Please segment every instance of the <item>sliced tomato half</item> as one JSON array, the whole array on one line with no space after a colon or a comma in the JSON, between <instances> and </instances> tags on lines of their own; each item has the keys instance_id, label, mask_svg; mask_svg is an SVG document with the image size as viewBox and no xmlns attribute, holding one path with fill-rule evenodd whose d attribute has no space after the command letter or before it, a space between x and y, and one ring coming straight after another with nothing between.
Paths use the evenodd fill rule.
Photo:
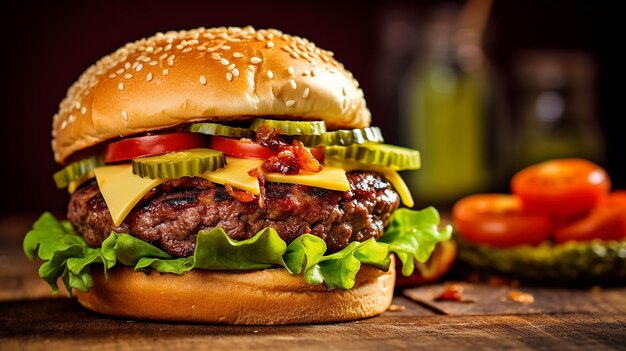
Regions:
<instances>
[{"instance_id":1,"label":"sliced tomato half","mask_svg":"<svg viewBox=\"0 0 626 351\"><path fill-rule=\"evenodd\" d=\"M208 138L201 134L185 132L175 132L173 133L166 133L127 138L107 145L104 152L104 162L109 163L118 162L131 160L138 157L145 156L157 155L185 149L200 148L206 147L208 143Z\"/></svg>"},{"instance_id":2,"label":"sliced tomato half","mask_svg":"<svg viewBox=\"0 0 626 351\"><path fill-rule=\"evenodd\" d=\"M217 136L212 136L210 144L210 148L224 152L227 155L243 158L248 158L267 159L278 154L269 148L253 141L249 139L236 139ZM325 151L323 146L321 147L309 148L313 157L315 157L318 161L323 162Z\"/></svg>"},{"instance_id":3,"label":"sliced tomato half","mask_svg":"<svg viewBox=\"0 0 626 351\"><path fill-rule=\"evenodd\" d=\"M560 243L571 241L587 241L595 239L608 240L621 240L626 239L626 206L601 205L596 207L586 216L555 231L554 238L555 242Z\"/></svg>"},{"instance_id":4,"label":"sliced tomato half","mask_svg":"<svg viewBox=\"0 0 626 351\"><path fill-rule=\"evenodd\" d=\"M466 197L457 202L453 208L453 221L456 232L465 239L473 243L484 244L496 247L508 247L520 245L538 245L549 237L553 229L553 224L548 216L523 213L520 199L516 196L505 194L479 194Z\"/></svg>"},{"instance_id":5,"label":"sliced tomato half","mask_svg":"<svg viewBox=\"0 0 626 351\"><path fill-rule=\"evenodd\" d=\"M559 159L543 162L523 169L514 176L511 183L512 192L520 197L525 211L532 213L548 215L560 218L583 216L602 200L609 192L611 186L609 177L605 170L592 162L581 159Z\"/></svg>"}]
</instances>

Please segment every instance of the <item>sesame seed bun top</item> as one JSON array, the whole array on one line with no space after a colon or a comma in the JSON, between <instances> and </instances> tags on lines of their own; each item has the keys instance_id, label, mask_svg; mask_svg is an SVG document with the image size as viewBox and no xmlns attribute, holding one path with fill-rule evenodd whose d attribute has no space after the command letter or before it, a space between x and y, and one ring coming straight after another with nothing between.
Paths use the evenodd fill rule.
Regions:
<instances>
[{"instance_id":1,"label":"sesame seed bun top","mask_svg":"<svg viewBox=\"0 0 626 351\"><path fill-rule=\"evenodd\" d=\"M55 160L63 164L73 153L114 138L128 136L196 121L246 121L258 116L271 116L275 118L311 120L324 120L330 130L344 128L356 128L369 126L370 116L362 92L352 74L333 58L332 52L320 49L305 39L284 34L277 30L258 30L247 28L215 28L163 33L128 44L100 60L85 71L70 88L53 120L52 143Z\"/></svg>"}]
</instances>

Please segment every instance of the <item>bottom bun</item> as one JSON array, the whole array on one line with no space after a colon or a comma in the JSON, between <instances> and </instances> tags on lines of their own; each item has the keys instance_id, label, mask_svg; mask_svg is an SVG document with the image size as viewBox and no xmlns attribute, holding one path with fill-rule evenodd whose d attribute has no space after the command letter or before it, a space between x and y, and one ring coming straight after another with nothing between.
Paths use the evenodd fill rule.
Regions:
<instances>
[{"instance_id":1,"label":"bottom bun","mask_svg":"<svg viewBox=\"0 0 626 351\"><path fill-rule=\"evenodd\" d=\"M87 293L75 291L79 303L89 310L109 315L127 318L169 321L256 325L324 323L355 320L378 315L385 311L392 302L395 278L394 262L387 273L374 267L363 265L357 275L355 285L352 289L327 291L324 285L307 285L301 275L291 275L284 269L270 269L246 272L193 270L182 275L137 272L127 267L117 267L108 271L108 280L100 269L92 271L94 285Z\"/></svg>"}]
</instances>

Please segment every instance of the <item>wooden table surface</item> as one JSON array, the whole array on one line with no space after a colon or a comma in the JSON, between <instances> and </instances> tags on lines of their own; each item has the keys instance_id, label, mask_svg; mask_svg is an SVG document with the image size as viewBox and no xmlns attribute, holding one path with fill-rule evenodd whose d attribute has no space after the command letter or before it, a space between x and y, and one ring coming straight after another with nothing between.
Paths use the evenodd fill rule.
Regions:
<instances>
[{"instance_id":1,"label":"wooden table surface","mask_svg":"<svg viewBox=\"0 0 626 351\"><path fill-rule=\"evenodd\" d=\"M474 302L435 302L434 297L443 289L441 284L432 285L398 291L393 303L400 307L373 318L347 323L297 326L229 326L148 322L109 318L83 309L72 299L51 296L47 285L37 277L37 263L29 262L21 252L21 238L32 219L32 215L16 216L0 216L0 350L93 350L175 350L181 349L244 350L282 350L287 349L310 350L373 350L398 349L461 350L490 349L533 350L626 350L626 288L588 289L578 290L521 286L517 287L462 283L465 288L465 298ZM511 301L509 291L520 291L532 294L536 302L527 304Z\"/></svg>"}]
</instances>

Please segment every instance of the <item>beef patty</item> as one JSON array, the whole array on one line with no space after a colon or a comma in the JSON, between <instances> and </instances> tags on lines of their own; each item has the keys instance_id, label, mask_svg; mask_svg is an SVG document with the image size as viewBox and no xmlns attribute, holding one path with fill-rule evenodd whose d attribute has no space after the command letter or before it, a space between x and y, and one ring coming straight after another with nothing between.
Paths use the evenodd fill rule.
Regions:
<instances>
[{"instance_id":1,"label":"beef patty","mask_svg":"<svg viewBox=\"0 0 626 351\"><path fill-rule=\"evenodd\" d=\"M224 187L201 178L183 178L168 181L153 189L142 199L128 215L120 226L115 226L96 181L91 181L80 188L72 195L68 208L68 218L77 231L83 235L88 245L98 248L111 231L130 234L152 244L177 257L187 257L193 254L198 231L221 226L232 239L241 240L249 238L266 227L273 227L282 239L289 243L302 234L309 233L322 238L327 244L329 252L338 251L353 241L361 241L382 236L384 227L388 224L391 214L399 205L399 196L382 176L369 172L352 172L347 175L350 185L350 191L342 192L301 185L274 183L265 183L266 194L264 206L260 207L258 201L242 202L231 197Z\"/></svg>"}]
</instances>

